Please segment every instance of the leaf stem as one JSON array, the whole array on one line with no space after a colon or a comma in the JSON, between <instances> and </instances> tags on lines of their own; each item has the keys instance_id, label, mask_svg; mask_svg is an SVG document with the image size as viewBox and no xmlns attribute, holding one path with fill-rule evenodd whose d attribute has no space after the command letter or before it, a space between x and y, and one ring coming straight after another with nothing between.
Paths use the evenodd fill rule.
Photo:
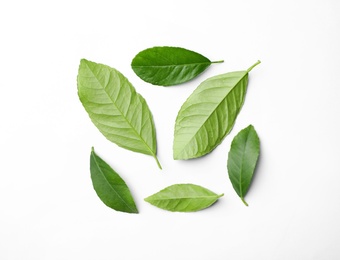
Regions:
<instances>
[{"instance_id":1,"label":"leaf stem","mask_svg":"<svg viewBox=\"0 0 340 260\"><path fill-rule=\"evenodd\" d=\"M242 202L247 206L248 206L247 202L245 201L243 197L241 197Z\"/></svg>"},{"instance_id":2,"label":"leaf stem","mask_svg":"<svg viewBox=\"0 0 340 260\"><path fill-rule=\"evenodd\" d=\"M154 153L153 156L157 163L158 167L162 170L162 167L156 155Z\"/></svg>"},{"instance_id":3,"label":"leaf stem","mask_svg":"<svg viewBox=\"0 0 340 260\"><path fill-rule=\"evenodd\" d=\"M217 61L213 61L210 63L223 63L224 61L225 60L221 60Z\"/></svg>"},{"instance_id":4,"label":"leaf stem","mask_svg":"<svg viewBox=\"0 0 340 260\"><path fill-rule=\"evenodd\" d=\"M248 74L255 66L256 66L262 62L259 60L257 62L247 69Z\"/></svg>"}]
</instances>

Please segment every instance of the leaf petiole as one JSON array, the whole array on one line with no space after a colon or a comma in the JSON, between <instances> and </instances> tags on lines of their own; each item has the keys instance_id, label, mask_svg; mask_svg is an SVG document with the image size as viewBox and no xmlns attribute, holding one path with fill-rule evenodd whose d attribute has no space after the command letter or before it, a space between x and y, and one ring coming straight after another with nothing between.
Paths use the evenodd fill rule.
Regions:
<instances>
[{"instance_id":1,"label":"leaf petiole","mask_svg":"<svg viewBox=\"0 0 340 260\"><path fill-rule=\"evenodd\" d=\"M210 63L223 63L224 61L225 60L221 60L217 61L213 61Z\"/></svg>"},{"instance_id":2,"label":"leaf petiole","mask_svg":"<svg viewBox=\"0 0 340 260\"><path fill-rule=\"evenodd\" d=\"M158 166L162 171L162 167L156 155L153 155L154 159L155 159Z\"/></svg>"},{"instance_id":3,"label":"leaf petiole","mask_svg":"<svg viewBox=\"0 0 340 260\"><path fill-rule=\"evenodd\" d=\"M248 206L247 202L245 201L243 197L241 197L242 202L247 206Z\"/></svg>"},{"instance_id":4,"label":"leaf petiole","mask_svg":"<svg viewBox=\"0 0 340 260\"><path fill-rule=\"evenodd\" d=\"M262 62L259 60L257 62L247 69L248 74L255 66L256 66Z\"/></svg>"}]
</instances>

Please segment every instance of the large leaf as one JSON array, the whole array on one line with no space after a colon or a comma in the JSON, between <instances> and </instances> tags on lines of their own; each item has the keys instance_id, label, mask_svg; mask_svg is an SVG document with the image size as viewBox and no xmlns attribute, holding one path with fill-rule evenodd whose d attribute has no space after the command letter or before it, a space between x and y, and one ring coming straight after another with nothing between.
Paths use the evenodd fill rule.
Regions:
<instances>
[{"instance_id":1,"label":"large leaf","mask_svg":"<svg viewBox=\"0 0 340 260\"><path fill-rule=\"evenodd\" d=\"M188 159L200 157L212 151L217 145L221 143L225 136L229 133L233 126L237 116L244 102L248 81L248 72L255 66L261 62L259 61L245 71L240 71L227 73L210 78L201 83L183 104L177 116L176 120L174 137L173 154L175 160Z\"/></svg>"},{"instance_id":2,"label":"large leaf","mask_svg":"<svg viewBox=\"0 0 340 260\"><path fill-rule=\"evenodd\" d=\"M219 63L224 61L218 61L212 62L207 58L200 54L183 48L163 46L165 47L155 47L143 50L136 55L132 61L131 67L137 75L143 80L152 84L164 86L176 85L191 80L202 72L213 63Z\"/></svg>"},{"instance_id":3,"label":"large leaf","mask_svg":"<svg viewBox=\"0 0 340 260\"><path fill-rule=\"evenodd\" d=\"M152 115L144 98L139 94L135 90L131 83L117 70L108 66L81 59L77 80L78 82L78 95L85 109L88 113L92 121L103 135L109 140L120 146L129 150L153 156L156 160L159 167L161 167L156 156L156 134Z\"/></svg>"},{"instance_id":4,"label":"large leaf","mask_svg":"<svg viewBox=\"0 0 340 260\"><path fill-rule=\"evenodd\" d=\"M95 153L93 147L92 149L90 159L90 169L93 186L98 196L102 201L105 204L109 207L115 210L130 213L138 213L135 203L127 185L121 177L103 160Z\"/></svg>"},{"instance_id":5,"label":"large leaf","mask_svg":"<svg viewBox=\"0 0 340 260\"><path fill-rule=\"evenodd\" d=\"M191 212L201 210L208 207L217 201L223 194L219 195L207 189L197 185L191 184L176 184L168 187L144 199L151 204L162 209L170 211L185 212Z\"/></svg>"},{"instance_id":6,"label":"large leaf","mask_svg":"<svg viewBox=\"0 0 340 260\"><path fill-rule=\"evenodd\" d=\"M230 150L228 156L228 161L227 165L229 177L234 189L245 205L249 205L245 202L244 198L250 186L253 175L259 155L260 151L260 143L259 138L253 126L249 125L248 127L240 131L235 137L232 142Z\"/></svg>"}]
</instances>

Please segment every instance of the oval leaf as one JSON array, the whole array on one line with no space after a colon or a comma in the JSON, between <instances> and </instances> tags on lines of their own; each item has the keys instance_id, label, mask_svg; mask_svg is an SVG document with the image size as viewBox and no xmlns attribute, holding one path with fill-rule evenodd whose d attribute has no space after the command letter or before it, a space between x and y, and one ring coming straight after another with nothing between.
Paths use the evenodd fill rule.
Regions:
<instances>
[{"instance_id":1,"label":"oval leaf","mask_svg":"<svg viewBox=\"0 0 340 260\"><path fill-rule=\"evenodd\" d=\"M260 63L260 60L246 71L233 72L220 75L210 78L200 84L184 103L181 108L177 116L176 120L174 137L173 154L175 160L183 160L200 157L212 151L217 145L221 143L224 138L231 130L235 122L237 116L244 102L248 81L248 72L255 66Z\"/></svg>"},{"instance_id":2,"label":"oval leaf","mask_svg":"<svg viewBox=\"0 0 340 260\"><path fill-rule=\"evenodd\" d=\"M218 195L211 191L207 189L197 185L191 184L175 184L177 185L172 185L146 198L144 200L155 206L162 209L175 212L192 212L196 211L201 210L210 206L218 200L224 194Z\"/></svg>"},{"instance_id":3,"label":"oval leaf","mask_svg":"<svg viewBox=\"0 0 340 260\"><path fill-rule=\"evenodd\" d=\"M207 58L200 54L183 48L163 46L165 47L155 47L143 50L136 55L132 61L131 67L137 75L143 80L155 85L166 86L175 85L186 82L194 78L204 71L212 63L219 63L224 61L212 62Z\"/></svg>"},{"instance_id":4,"label":"oval leaf","mask_svg":"<svg viewBox=\"0 0 340 260\"><path fill-rule=\"evenodd\" d=\"M234 189L245 205L249 205L245 202L244 198L250 186L253 175L259 155L260 151L260 143L259 138L253 126L249 125L248 127L240 131L235 137L232 142L230 150L228 156L228 160L227 165L229 177Z\"/></svg>"},{"instance_id":5,"label":"oval leaf","mask_svg":"<svg viewBox=\"0 0 340 260\"><path fill-rule=\"evenodd\" d=\"M118 71L108 66L81 59L77 80L78 84L78 95L85 109L88 113L92 121L103 135L109 140L121 147L125 148L129 150L153 156L156 160L159 167L161 167L156 156L156 136L153 118L145 99L139 94L135 90L131 83Z\"/></svg>"},{"instance_id":6,"label":"oval leaf","mask_svg":"<svg viewBox=\"0 0 340 260\"><path fill-rule=\"evenodd\" d=\"M115 210L130 213L138 213L135 203L127 185L121 177L103 160L95 153L93 148L92 148L90 160L90 169L93 186L98 196L102 201L106 205L111 208Z\"/></svg>"}]
</instances>

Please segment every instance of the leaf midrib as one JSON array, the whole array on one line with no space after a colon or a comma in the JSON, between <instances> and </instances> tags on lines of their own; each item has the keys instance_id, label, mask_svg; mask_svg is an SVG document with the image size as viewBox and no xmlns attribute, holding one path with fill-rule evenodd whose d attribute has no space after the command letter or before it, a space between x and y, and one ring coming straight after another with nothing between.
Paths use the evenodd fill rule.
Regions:
<instances>
[{"instance_id":1,"label":"leaf midrib","mask_svg":"<svg viewBox=\"0 0 340 260\"><path fill-rule=\"evenodd\" d=\"M241 198L243 198L245 194L243 194L242 181L242 176L244 161L245 151L246 149L249 136L249 131L248 131L244 144L242 152L242 156L240 157L242 157L241 162L242 162L240 168L240 174L239 185Z\"/></svg>"},{"instance_id":2,"label":"leaf midrib","mask_svg":"<svg viewBox=\"0 0 340 260\"><path fill-rule=\"evenodd\" d=\"M209 65L213 62L203 62L201 63L193 63L173 65L132 65L133 68L148 67L178 67L182 66L199 65Z\"/></svg>"},{"instance_id":3,"label":"leaf midrib","mask_svg":"<svg viewBox=\"0 0 340 260\"><path fill-rule=\"evenodd\" d=\"M92 151L92 156L94 160L97 167L97 168L104 178L108 185L114 192L124 203L132 212L136 212L136 210L131 208L126 202L120 195L111 185L107 178L106 177L104 173L101 169L96 159L96 157L94 153Z\"/></svg>"},{"instance_id":4,"label":"leaf midrib","mask_svg":"<svg viewBox=\"0 0 340 260\"><path fill-rule=\"evenodd\" d=\"M104 92L111 101L113 105L114 105L121 115L125 120L134 132L136 136L140 139L151 153L151 154L154 158L156 155L151 149L144 139L143 139L141 135L139 135L135 128L134 128L130 122L125 116L112 99L110 95L106 92L105 88L101 83L100 81L89 66L87 65L89 64L85 63L87 67L95 78L99 84L102 88ZM137 91L135 94L138 95ZM111 78L111 75L110 76Z\"/></svg>"},{"instance_id":5,"label":"leaf midrib","mask_svg":"<svg viewBox=\"0 0 340 260\"><path fill-rule=\"evenodd\" d=\"M150 199L150 201L158 201L173 200L189 199L197 199L212 198L218 198L222 196L223 195L213 195L215 196L211 195L213 196L204 196L192 197L188 197L172 198L168 198L154 199Z\"/></svg>"},{"instance_id":6,"label":"leaf midrib","mask_svg":"<svg viewBox=\"0 0 340 260\"><path fill-rule=\"evenodd\" d=\"M182 154L183 153L185 149L194 138L197 134L210 118L212 115L222 103L227 97L243 79L248 73L248 72L244 71L246 72L242 78L236 83L234 87L232 87L231 91L229 91L227 95L221 100L213 110L212 114L211 112L210 114L203 123L198 129L195 133L183 148L180 154Z\"/></svg>"}]
</instances>

